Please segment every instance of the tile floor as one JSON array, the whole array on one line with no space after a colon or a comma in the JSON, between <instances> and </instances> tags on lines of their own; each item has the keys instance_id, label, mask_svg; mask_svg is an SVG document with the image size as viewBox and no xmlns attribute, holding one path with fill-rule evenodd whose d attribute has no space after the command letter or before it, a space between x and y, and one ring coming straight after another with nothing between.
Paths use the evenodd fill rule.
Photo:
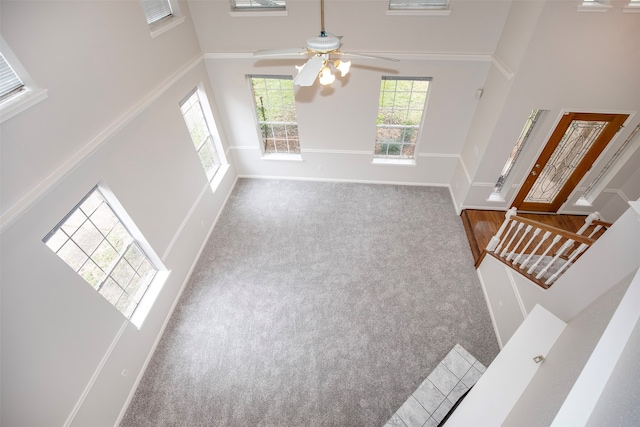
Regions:
<instances>
[{"instance_id":1,"label":"tile floor","mask_svg":"<svg viewBox=\"0 0 640 427\"><path fill-rule=\"evenodd\" d=\"M441 361L425 380L388 421L384 427L434 427L438 425L457 401L469 388L473 386L484 372L486 368L461 346L457 343L446 357Z\"/></svg>"}]
</instances>

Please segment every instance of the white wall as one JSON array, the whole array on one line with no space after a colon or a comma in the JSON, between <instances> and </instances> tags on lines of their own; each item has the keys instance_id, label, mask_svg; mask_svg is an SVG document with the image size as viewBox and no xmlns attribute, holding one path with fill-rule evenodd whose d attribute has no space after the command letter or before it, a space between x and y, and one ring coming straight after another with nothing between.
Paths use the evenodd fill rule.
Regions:
<instances>
[{"instance_id":1,"label":"white wall","mask_svg":"<svg viewBox=\"0 0 640 427\"><path fill-rule=\"evenodd\" d=\"M629 276L591 304L571 320L545 357L544 361L514 406L505 420L503 426L549 426L594 349L628 287L633 276Z\"/></svg>"},{"instance_id":2,"label":"white wall","mask_svg":"<svg viewBox=\"0 0 640 427\"><path fill-rule=\"evenodd\" d=\"M637 358L640 353L640 324L636 324L630 338L621 355L619 360L588 421L587 426L600 426L609 424L621 426L636 426L640 424L640 409L638 405L639 397L638 384L640 380L640 368L637 363Z\"/></svg>"},{"instance_id":3,"label":"white wall","mask_svg":"<svg viewBox=\"0 0 640 427\"><path fill-rule=\"evenodd\" d=\"M200 43L207 56L207 65L214 90L219 96L226 131L233 143L232 151L241 176L271 176L401 183L425 185L449 185L458 166L458 159L478 102L476 90L483 87L490 67L491 53L495 50L510 4L502 1L451 1L451 16L387 16L388 1L330 1L325 3L325 24L327 31L344 36L342 50L347 51L389 54L402 60L398 63L352 58L352 71L348 77L321 91L318 86L297 89L296 98L303 162L261 160L258 144L258 135L252 122L254 115L251 96L244 75L249 74L295 75L294 65L303 63L305 59L253 59L250 54L255 50L305 46L307 38L317 36L320 30L319 1L288 1L287 16L257 17L231 17L227 2L193 2L191 6ZM415 166L372 165L380 77L386 75L433 77L424 126Z\"/></svg>"},{"instance_id":4,"label":"white wall","mask_svg":"<svg viewBox=\"0 0 640 427\"><path fill-rule=\"evenodd\" d=\"M261 159L257 129L254 123L254 107L249 85L245 76L253 74L290 75L296 73L293 65L300 62L286 60L222 59L206 59L207 67L223 118L226 133L234 143L231 149L240 174L255 176L290 176L317 179L361 180L418 184L448 185L477 102L476 89L482 85L490 64L485 60L452 61L406 60L397 63L363 60L353 61L352 71L344 82L335 82L329 94L317 86L296 88L296 104L303 161L278 161ZM400 75L432 77L424 128L419 140L418 158L414 166L372 165L375 135L375 125L381 75Z\"/></svg>"},{"instance_id":5,"label":"white wall","mask_svg":"<svg viewBox=\"0 0 640 427\"><path fill-rule=\"evenodd\" d=\"M450 16L387 16L388 0L325 0L325 28L327 32L343 36L343 50L348 51L377 52L405 52L493 54L511 3L498 0L450 0ZM252 17L250 12L245 17L229 16L230 7L228 1L193 1L190 6L203 52L252 52L262 49L305 47L307 38L318 36L320 32L320 2L316 0L289 0L287 4L287 16Z\"/></svg>"},{"instance_id":6,"label":"white wall","mask_svg":"<svg viewBox=\"0 0 640 427\"><path fill-rule=\"evenodd\" d=\"M49 99L2 123L2 188L3 230L1 238L2 334L2 425L113 425L119 417L200 250L237 176L232 166L214 193L207 181L180 112L179 101L201 81L210 99L214 100L186 4L181 7L186 22L158 37L152 38L138 2L2 2L2 36L39 85L49 90ZM42 243L43 238L100 180L106 182L171 273L140 331L136 328ZM216 105L213 113L220 118Z\"/></svg>"},{"instance_id":7,"label":"white wall","mask_svg":"<svg viewBox=\"0 0 640 427\"><path fill-rule=\"evenodd\" d=\"M48 99L1 124L0 205L2 216L2 423L9 425L64 424L74 413L76 425L112 425L123 407L237 173L248 175L450 185L458 206L487 205L485 198L532 107L552 110L539 134L542 142L563 108L639 111L639 101L638 14L620 14L621 1L605 14L578 14L573 3L551 1L516 6L502 35L511 1L451 1L451 16L387 16L386 1L326 1L326 29L344 36L344 50L398 54L399 64L356 59L349 80L334 85L331 95L314 88L299 89L296 95L303 152L302 163L261 160L250 95L244 74L293 74L293 62L255 61L247 54L261 48L300 47L319 31L318 1L290 1L287 17L239 18L228 16L228 1L196 1L180 4L186 22L152 39L138 2L1 1L0 34L39 86L48 90ZM99 181L104 179L172 273L142 330L137 331L49 251L40 240ZM380 76L396 74L434 77L416 166L372 165L374 124ZM231 166L216 193L210 191L179 112L178 101L200 81L208 92L224 145L237 167ZM632 161L609 190L634 195L638 167ZM615 141L618 145L640 119L636 114ZM604 202L611 212L619 210L612 198ZM485 95L478 101L475 90L485 87ZM538 144L523 163L532 162Z\"/></svg>"},{"instance_id":8,"label":"white wall","mask_svg":"<svg viewBox=\"0 0 640 427\"><path fill-rule=\"evenodd\" d=\"M626 212L560 277L548 290L543 290L539 287L532 284L516 274L521 279L515 281L515 287L525 307L529 309L537 304L541 305L563 320L567 322L618 282L639 269L640 265L640 226L632 209L628 208Z\"/></svg>"},{"instance_id":9,"label":"white wall","mask_svg":"<svg viewBox=\"0 0 640 427\"><path fill-rule=\"evenodd\" d=\"M640 121L640 81L636 78L640 73L640 14L622 13L623 1L612 1L613 7L606 13L577 13L577 2L548 1L543 3L535 2L543 7L536 19L530 38L518 37L524 55L516 56L511 42L508 49L502 46L511 39L509 29L518 30L510 25L506 26L496 56L512 67L515 74L501 107L501 113L497 122L487 121L485 128L479 123L477 132L469 135L463 149L463 158L471 175L470 189L462 204L468 207L506 208L515 196L517 187L508 192L505 203L486 202L491 190L491 184L495 182L531 110L544 109L549 111L530 141L532 145L523 154L506 186L519 186L564 111L615 112L631 114L625 128L618 133L614 141L579 186L583 189L599 172L601 168ZM591 208L583 208L572 205L580 194L573 194L561 212L588 212L602 209L605 205L599 201ZM620 173L625 183L638 168L638 163L626 165ZM536 9L537 5L528 5L524 2L516 2L512 8L527 9ZM479 160L471 155L474 146L479 146L482 155ZM488 87L479 106L492 96ZM524 21L523 29L531 31L531 21ZM613 191L619 190L621 184L606 188ZM598 36L594 37L593 28L598 28ZM633 186L636 190L640 184L636 182ZM617 217L606 218L613 222ZM615 216L624 212L617 210ZM510 22L514 12L508 16Z\"/></svg>"}]
</instances>

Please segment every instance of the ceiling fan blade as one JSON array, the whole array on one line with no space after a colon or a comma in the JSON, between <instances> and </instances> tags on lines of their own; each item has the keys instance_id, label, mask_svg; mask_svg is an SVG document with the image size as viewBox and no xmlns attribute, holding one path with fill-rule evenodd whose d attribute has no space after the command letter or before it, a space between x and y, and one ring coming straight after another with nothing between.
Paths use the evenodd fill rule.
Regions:
<instances>
[{"instance_id":1,"label":"ceiling fan blade","mask_svg":"<svg viewBox=\"0 0 640 427\"><path fill-rule=\"evenodd\" d=\"M303 66L299 68L299 72L293 80L294 85L301 86L309 86L313 85L324 65L325 61L323 57L317 55L310 58Z\"/></svg>"},{"instance_id":2,"label":"ceiling fan blade","mask_svg":"<svg viewBox=\"0 0 640 427\"><path fill-rule=\"evenodd\" d=\"M253 56L262 57L281 56L296 55L300 55L305 54L308 52L306 48L287 48L283 49L260 50L253 53Z\"/></svg>"},{"instance_id":3,"label":"ceiling fan blade","mask_svg":"<svg viewBox=\"0 0 640 427\"><path fill-rule=\"evenodd\" d=\"M399 59L388 57L373 55L356 53L354 52L334 52L340 55L346 56L359 57L366 58L383 60L395 62L399 62Z\"/></svg>"}]
</instances>

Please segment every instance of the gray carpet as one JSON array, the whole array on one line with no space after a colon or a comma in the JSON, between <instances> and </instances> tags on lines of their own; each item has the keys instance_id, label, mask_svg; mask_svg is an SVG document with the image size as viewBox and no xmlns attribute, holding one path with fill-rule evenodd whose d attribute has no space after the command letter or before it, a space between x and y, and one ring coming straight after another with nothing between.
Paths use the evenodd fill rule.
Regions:
<instances>
[{"instance_id":1,"label":"gray carpet","mask_svg":"<svg viewBox=\"0 0 640 427\"><path fill-rule=\"evenodd\" d=\"M273 180L239 179L184 292L122 422L121 426L382 426L457 342L487 367L499 350L463 228L446 188Z\"/></svg>"}]
</instances>

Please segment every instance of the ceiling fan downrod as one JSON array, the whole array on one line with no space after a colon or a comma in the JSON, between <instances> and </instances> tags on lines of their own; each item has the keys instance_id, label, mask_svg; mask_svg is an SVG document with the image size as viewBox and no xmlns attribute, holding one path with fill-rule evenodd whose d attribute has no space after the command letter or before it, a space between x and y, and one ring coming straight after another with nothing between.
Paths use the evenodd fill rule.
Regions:
<instances>
[{"instance_id":1,"label":"ceiling fan downrod","mask_svg":"<svg viewBox=\"0 0 640 427\"><path fill-rule=\"evenodd\" d=\"M324 22L324 0L321 0L321 30L320 37L326 37L325 27Z\"/></svg>"}]
</instances>

